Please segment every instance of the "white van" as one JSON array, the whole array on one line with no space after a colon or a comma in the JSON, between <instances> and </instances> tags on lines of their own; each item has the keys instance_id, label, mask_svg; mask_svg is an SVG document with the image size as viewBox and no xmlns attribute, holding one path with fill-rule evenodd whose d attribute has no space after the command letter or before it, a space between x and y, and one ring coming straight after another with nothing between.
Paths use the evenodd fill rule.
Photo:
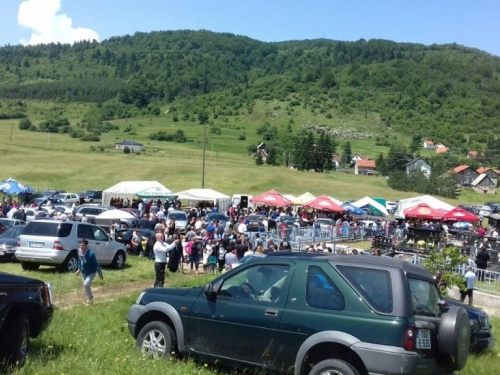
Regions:
<instances>
[{"instance_id":1,"label":"white van","mask_svg":"<svg viewBox=\"0 0 500 375\"><path fill-rule=\"evenodd\" d=\"M254 206L250 201L253 197L253 195L243 194L235 194L232 196L231 203L233 207L235 207L240 204L240 208L243 209L250 208L254 208Z\"/></svg>"}]
</instances>

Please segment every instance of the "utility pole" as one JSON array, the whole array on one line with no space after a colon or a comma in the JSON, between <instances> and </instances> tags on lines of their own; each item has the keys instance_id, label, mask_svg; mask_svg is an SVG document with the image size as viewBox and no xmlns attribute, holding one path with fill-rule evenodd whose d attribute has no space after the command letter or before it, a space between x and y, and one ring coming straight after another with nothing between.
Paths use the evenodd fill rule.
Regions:
<instances>
[{"instance_id":1,"label":"utility pole","mask_svg":"<svg viewBox=\"0 0 500 375\"><path fill-rule=\"evenodd\" d=\"M47 148L51 147L50 146L50 138L49 134L51 133L47 132Z\"/></svg>"},{"instance_id":2,"label":"utility pole","mask_svg":"<svg viewBox=\"0 0 500 375\"><path fill-rule=\"evenodd\" d=\"M203 147L202 166L202 188L204 188L205 176L205 160L206 142L206 124L204 124L204 128L203 143Z\"/></svg>"},{"instance_id":3,"label":"utility pole","mask_svg":"<svg viewBox=\"0 0 500 375\"><path fill-rule=\"evenodd\" d=\"M11 126L10 139L10 143L12 141L13 129L14 124L12 124Z\"/></svg>"}]
</instances>

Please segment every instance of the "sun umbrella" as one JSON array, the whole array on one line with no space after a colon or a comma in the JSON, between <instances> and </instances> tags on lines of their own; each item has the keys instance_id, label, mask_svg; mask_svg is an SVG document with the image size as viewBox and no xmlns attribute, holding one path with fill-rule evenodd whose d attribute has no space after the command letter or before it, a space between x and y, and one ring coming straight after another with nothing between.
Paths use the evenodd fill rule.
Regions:
<instances>
[{"instance_id":1,"label":"sun umbrella","mask_svg":"<svg viewBox=\"0 0 500 375\"><path fill-rule=\"evenodd\" d=\"M14 179L10 178L9 178L1 182L0 183L0 192L11 195L17 195L21 194L34 193L35 189L28 186L22 184Z\"/></svg>"},{"instance_id":2,"label":"sun umbrella","mask_svg":"<svg viewBox=\"0 0 500 375\"><path fill-rule=\"evenodd\" d=\"M168 189L160 187L151 187L137 192L136 195L141 198L176 198L178 197L174 194Z\"/></svg>"},{"instance_id":3,"label":"sun umbrella","mask_svg":"<svg viewBox=\"0 0 500 375\"><path fill-rule=\"evenodd\" d=\"M297 200L302 204L308 203L312 201L316 198L315 196L308 192L305 193L297 197Z\"/></svg>"},{"instance_id":4,"label":"sun umbrella","mask_svg":"<svg viewBox=\"0 0 500 375\"><path fill-rule=\"evenodd\" d=\"M446 220L455 221L468 222L472 222L479 221L479 218L471 213L470 213L459 207L456 208L444 214L443 219Z\"/></svg>"},{"instance_id":5,"label":"sun umbrella","mask_svg":"<svg viewBox=\"0 0 500 375\"><path fill-rule=\"evenodd\" d=\"M288 206L294 203L283 197L280 193L273 189L267 192L255 197L249 200L252 203L259 203L271 206L282 207Z\"/></svg>"},{"instance_id":6,"label":"sun umbrella","mask_svg":"<svg viewBox=\"0 0 500 375\"><path fill-rule=\"evenodd\" d=\"M321 195L321 196L308 203L304 204L303 206L307 208L311 208L332 212L343 212L346 210L345 209L337 204L333 201L327 196L325 195Z\"/></svg>"},{"instance_id":7,"label":"sun umbrella","mask_svg":"<svg viewBox=\"0 0 500 375\"><path fill-rule=\"evenodd\" d=\"M132 219L136 217L130 213L129 212L118 209L111 209L113 210L108 210L103 212L99 215L94 218L96 219Z\"/></svg>"},{"instance_id":8,"label":"sun umbrella","mask_svg":"<svg viewBox=\"0 0 500 375\"><path fill-rule=\"evenodd\" d=\"M421 203L416 206L404 210L404 214L406 218L416 218L430 220L438 220L443 218L443 214L436 210L432 208L426 203Z\"/></svg>"},{"instance_id":9,"label":"sun umbrella","mask_svg":"<svg viewBox=\"0 0 500 375\"><path fill-rule=\"evenodd\" d=\"M349 203L345 203L341 205L345 210L347 212L352 214L363 215L367 213L364 210Z\"/></svg>"}]
</instances>

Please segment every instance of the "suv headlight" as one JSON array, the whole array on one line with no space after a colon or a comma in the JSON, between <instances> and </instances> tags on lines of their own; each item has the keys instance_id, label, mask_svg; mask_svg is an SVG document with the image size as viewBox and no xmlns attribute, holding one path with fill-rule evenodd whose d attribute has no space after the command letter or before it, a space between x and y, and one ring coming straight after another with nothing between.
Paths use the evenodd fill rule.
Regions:
<instances>
[{"instance_id":1,"label":"suv headlight","mask_svg":"<svg viewBox=\"0 0 500 375\"><path fill-rule=\"evenodd\" d=\"M476 330L478 330L480 328L480 324L478 320L476 320L470 319L470 323L471 329Z\"/></svg>"},{"instance_id":2,"label":"suv headlight","mask_svg":"<svg viewBox=\"0 0 500 375\"><path fill-rule=\"evenodd\" d=\"M146 292L141 292L137 299L135 303L138 304L140 304L140 302L142 298L145 293Z\"/></svg>"},{"instance_id":3,"label":"suv headlight","mask_svg":"<svg viewBox=\"0 0 500 375\"><path fill-rule=\"evenodd\" d=\"M480 323L480 327L484 329L488 329L489 327L489 319L487 314L484 314L484 316L480 318L479 323Z\"/></svg>"}]
</instances>

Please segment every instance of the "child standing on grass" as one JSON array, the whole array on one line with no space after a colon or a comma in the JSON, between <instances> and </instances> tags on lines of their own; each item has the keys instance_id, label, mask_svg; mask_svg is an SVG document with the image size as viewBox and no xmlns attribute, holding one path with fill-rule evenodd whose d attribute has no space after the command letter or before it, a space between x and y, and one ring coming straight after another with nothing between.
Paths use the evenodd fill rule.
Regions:
<instances>
[{"instance_id":1,"label":"child standing on grass","mask_svg":"<svg viewBox=\"0 0 500 375\"><path fill-rule=\"evenodd\" d=\"M98 273L101 280L103 280L103 275L99 264L93 251L88 248L88 241L84 239L79 241L78 264L78 269L76 272L76 276L82 274L82 278L85 291L86 295L86 301L85 305L88 306L93 303L93 297L91 289L91 284L97 273Z\"/></svg>"}]
</instances>

